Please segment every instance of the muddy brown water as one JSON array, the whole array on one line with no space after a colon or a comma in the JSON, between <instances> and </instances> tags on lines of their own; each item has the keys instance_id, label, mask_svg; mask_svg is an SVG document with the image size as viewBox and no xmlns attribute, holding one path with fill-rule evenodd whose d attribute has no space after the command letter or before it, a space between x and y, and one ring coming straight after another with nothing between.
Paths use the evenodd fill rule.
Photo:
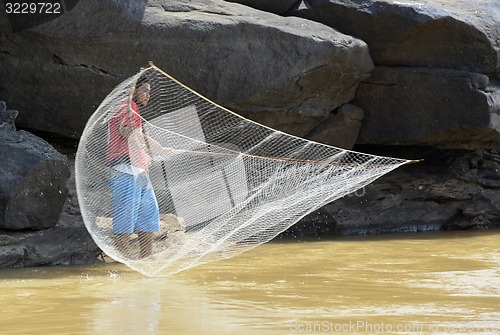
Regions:
<instances>
[{"instance_id":1,"label":"muddy brown water","mask_svg":"<svg viewBox=\"0 0 500 335\"><path fill-rule=\"evenodd\" d=\"M436 233L276 242L268 243L233 258L200 266L166 278L148 278L118 263L90 266L0 269L0 334L7 334L219 334L271 334L275 335L316 334L500 334L500 231Z\"/></svg>"}]
</instances>

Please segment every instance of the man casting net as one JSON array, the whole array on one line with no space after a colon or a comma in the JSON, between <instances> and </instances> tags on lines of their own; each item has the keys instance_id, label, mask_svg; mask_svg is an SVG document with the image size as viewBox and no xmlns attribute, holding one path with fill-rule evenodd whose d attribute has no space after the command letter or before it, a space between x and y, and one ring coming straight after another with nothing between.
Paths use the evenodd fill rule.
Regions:
<instances>
[{"instance_id":1,"label":"man casting net","mask_svg":"<svg viewBox=\"0 0 500 335\"><path fill-rule=\"evenodd\" d=\"M214 103L193 91L152 65L117 86L102 103L89 120L81 138L76 157L76 177L78 197L85 224L96 243L107 255L148 276L162 276L172 274L211 261L227 258L269 241L309 213L370 183L374 180L409 161L360 153L341 149L295 137L248 120Z\"/></svg>"}]
</instances>

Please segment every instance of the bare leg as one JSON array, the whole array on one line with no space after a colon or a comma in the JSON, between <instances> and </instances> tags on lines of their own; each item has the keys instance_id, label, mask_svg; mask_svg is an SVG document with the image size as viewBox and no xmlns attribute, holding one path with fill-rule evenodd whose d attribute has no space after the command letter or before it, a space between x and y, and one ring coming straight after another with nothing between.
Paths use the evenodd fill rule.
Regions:
<instances>
[{"instance_id":1,"label":"bare leg","mask_svg":"<svg viewBox=\"0 0 500 335\"><path fill-rule=\"evenodd\" d=\"M115 239L116 247L121 254L125 256L129 256L130 251L129 244L129 234L115 234Z\"/></svg>"},{"instance_id":2,"label":"bare leg","mask_svg":"<svg viewBox=\"0 0 500 335\"><path fill-rule=\"evenodd\" d=\"M140 255L141 258L145 258L150 256L151 254L152 256L153 248L153 241L154 233L152 232L139 232Z\"/></svg>"}]
</instances>

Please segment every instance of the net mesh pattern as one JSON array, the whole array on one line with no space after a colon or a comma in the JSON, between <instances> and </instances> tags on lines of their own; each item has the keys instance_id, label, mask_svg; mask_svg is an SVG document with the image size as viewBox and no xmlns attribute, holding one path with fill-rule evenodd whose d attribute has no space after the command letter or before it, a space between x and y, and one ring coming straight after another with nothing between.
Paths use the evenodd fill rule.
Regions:
<instances>
[{"instance_id":1,"label":"net mesh pattern","mask_svg":"<svg viewBox=\"0 0 500 335\"><path fill-rule=\"evenodd\" d=\"M107 255L148 276L165 276L211 261L227 258L269 241L311 212L370 183L379 177L408 162L407 160L370 155L341 149L310 141L277 131L244 118L208 100L152 65L120 84L108 95L88 121L79 143L75 164L78 199L86 227L97 244ZM146 104L139 96L145 87L150 89Z\"/></svg>"}]
</instances>

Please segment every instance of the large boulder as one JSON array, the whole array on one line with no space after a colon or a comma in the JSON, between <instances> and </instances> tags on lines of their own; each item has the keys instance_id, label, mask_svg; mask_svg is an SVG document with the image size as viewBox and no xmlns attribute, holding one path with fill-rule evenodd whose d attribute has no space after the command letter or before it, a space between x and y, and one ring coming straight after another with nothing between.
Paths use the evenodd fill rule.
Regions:
<instances>
[{"instance_id":1,"label":"large boulder","mask_svg":"<svg viewBox=\"0 0 500 335\"><path fill-rule=\"evenodd\" d=\"M59 144L54 144L59 151L68 156L68 160L70 176L65 185L67 189L63 194L67 194L65 201L55 226L42 230L24 229L20 231L0 229L0 267L19 267L53 265L67 265L90 264L98 262L98 255L102 253L86 229L80 211L75 187L74 168L74 143L69 143L65 141ZM50 198L45 200L51 202Z\"/></svg>"},{"instance_id":2,"label":"large boulder","mask_svg":"<svg viewBox=\"0 0 500 335\"><path fill-rule=\"evenodd\" d=\"M295 15L321 22L342 32L363 39L369 46L371 55L377 67L370 78L362 82L353 103L357 104L366 112L358 143L373 144L424 145L462 149L495 148L500 146L500 87L498 83L500 67L500 5L497 1L483 0L473 2L457 1L426 0L417 2L400 2L384 0L359 1L343 0L303 0L305 4L290 11L288 15Z\"/></svg>"},{"instance_id":3,"label":"large boulder","mask_svg":"<svg viewBox=\"0 0 500 335\"><path fill-rule=\"evenodd\" d=\"M117 83L136 72L150 60L182 82L217 102L248 117L276 128L299 135L307 134L322 121L328 118L330 112L353 98L359 81L367 77L373 68L366 43L318 23L300 18L285 18L237 4L220 1L155 0L145 1L105 1L91 0L79 2L73 9L49 22L18 32L7 29L0 33L0 77L0 94L11 106L24 110L18 121L20 126L56 133L75 138L79 137L89 116ZM0 12L0 26L8 28L4 12Z\"/></svg>"},{"instance_id":4,"label":"large boulder","mask_svg":"<svg viewBox=\"0 0 500 335\"><path fill-rule=\"evenodd\" d=\"M493 84L486 75L455 70L401 67L380 67L374 70L371 77L360 84L354 103L366 111L357 143L375 144L424 145L440 147L472 149L481 148L496 148L500 146L500 85Z\"/></svg>"},{"instance_id":5,"label":"large boulder","mask_svg":"<svg viewBox=\"0 0 500 335\"><path fill-rule=\"evenodd\" d=\"M372 58L376 64L450 68L486 74L500 73L500 3L495 0L468 1L464 0L423 0L416 2L381 0L358 1L354 0L305 0L307 5L288 13L321 22L346 34L360 38L369 45Z\"/></svg>"},{"instance_id":6,"label":"large boulder","mask_svg":"<svg viewBox=\"0 0 500 335\"><path fill-rule=\"evenodd\" d=\"M38 230L56 226L68 193L66 182L70 175L67 158L58 152L49 144L40 138L26 131L16 131L14 122L17 111L0 111L0 140L0 206L0 229L17 230L31 229Z\"/></svg>"}]
</instances>

